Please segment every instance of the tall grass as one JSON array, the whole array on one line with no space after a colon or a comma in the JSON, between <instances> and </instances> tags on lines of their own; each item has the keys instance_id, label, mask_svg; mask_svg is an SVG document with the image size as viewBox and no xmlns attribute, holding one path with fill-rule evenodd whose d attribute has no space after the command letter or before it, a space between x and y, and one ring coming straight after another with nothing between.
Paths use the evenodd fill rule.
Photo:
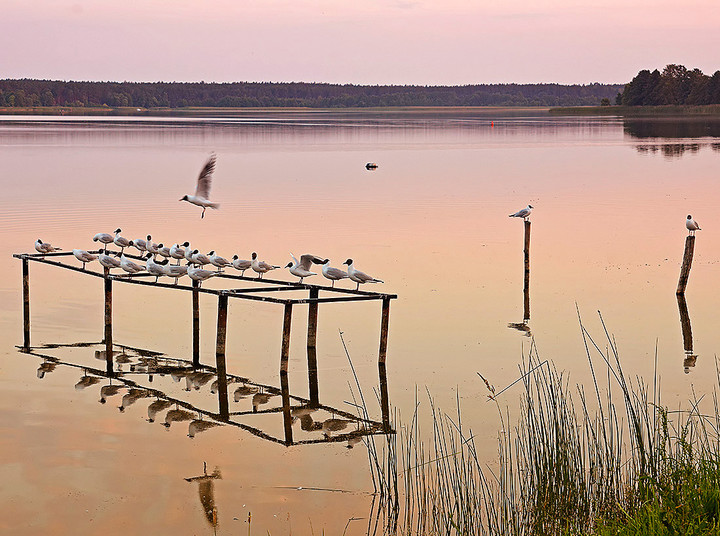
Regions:
<instances>
[{"instance_id":1,"label":"tall grass","mask_svg":"<svg viewBox=\"0 0 720 536\"><path fill-rule=\"evenodd\" d=\"M599 346L580 322L592 384L571 386L565 374L539 358L535 345L531 345L523 364L521 405L518 419L513 426L507 409L503 409L489 380L484 381L499 414L498 465L494 472L477 454L473 432L463 426L459 398L453 415L442 413L428 393L432 431L421 430L418 402L408 423L402 424L396 414L397 435L388 436L384 441L368 437L369 458L382 512L382 526L376 532L409 535L641 534L646 533L720 533L720 415L715 391L712 396L710 415L700 412L701 398L693 395L686 410L671 412L661 405L657 372L650 387L640 379L629 380L624 376L616 344L601 319L605 348Z\"/></svg>"}]
</instances>

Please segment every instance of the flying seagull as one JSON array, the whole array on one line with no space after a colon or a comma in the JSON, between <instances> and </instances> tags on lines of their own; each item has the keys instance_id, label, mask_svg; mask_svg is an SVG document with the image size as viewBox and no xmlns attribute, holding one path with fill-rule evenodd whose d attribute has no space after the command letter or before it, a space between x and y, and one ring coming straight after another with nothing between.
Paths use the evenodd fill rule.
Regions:
<instances>
[{"instance_id":1,"label":"flying seagull","mask_svg":"<svg viewBox=\"0 0 720 536\"><path fill-rule=\"evenodd\" d=\"M195 195L186 195L179 201L187 201L192 204L199 206L203 208L201 218L204 218L205 210L209 207L215 209L219 208L219 204L210 202L209 198L212 178L212 174L215 168L216 156L213 152L198 177Z\"/></svg>"},{"instance_id":2,"label":"flying seagull","mask_svg":"<svg viewBox=\"0 0 720 536\"><path fill-rule=\"evenodd\" d=\"M686 226L687 230L688 228L689 234L694 236L696 230L701 230L697 222L693 219L691 215L687 215Z\"/></svg>"},{"instance_id":3,"label":"flying seagull","mask_svg":"<svg viewBox=\"0 0 720 536\"><path fill-rule=\"evenodd\" d=\"M531 205L529 205L525 208L524 208L513 214L510 214L509 217L517 217L522 218L526 221L527 221L534 207Z\"/></svg>"}]
</instances>

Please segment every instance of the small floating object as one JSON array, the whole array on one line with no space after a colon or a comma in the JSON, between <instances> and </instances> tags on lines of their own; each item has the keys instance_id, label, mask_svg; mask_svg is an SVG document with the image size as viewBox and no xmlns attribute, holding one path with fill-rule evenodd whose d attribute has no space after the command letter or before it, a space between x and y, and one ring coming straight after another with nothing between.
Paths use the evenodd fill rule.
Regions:
<instances>
[{"instance_id":1,"label":"small floating object","mask_svg":"<svg viewBox=\"0 0 720 536\"><path fill-rule=\"evenodd\" d=\"M368 162L365 166L367 170L373 170L378 168L378 166L376 163L372 162Z\"/></svg>"}]
</instances>

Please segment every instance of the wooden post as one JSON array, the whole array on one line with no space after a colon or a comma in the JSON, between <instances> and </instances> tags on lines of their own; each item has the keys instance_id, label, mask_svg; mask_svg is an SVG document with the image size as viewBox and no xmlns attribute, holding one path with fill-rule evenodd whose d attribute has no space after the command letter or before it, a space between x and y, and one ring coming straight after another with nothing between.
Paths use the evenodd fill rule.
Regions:
<instances>
[{"instance_id":1,"label":"wooden post","mask_svg":"<svg viewBox=\"0 0 720 536\"><path fill-rule=\"evenodd\" d=\"M23 346L24 350L29 351L30 347L30 308L29 285L29 267L27 258L23 257L22 260L23 286Z\"/></svg>"},{"instance_id":2,"label":"wooden post","mask_svg":"<svg viewBox=\"0 0 720 536\"><path fill-rule=\"evenodd\" d=\"M104 294L105 298L104 309L104 336L107 371L108 375L113 375L113 341L112 318L112 280L109 276L109 269L104 267Z\"/></svg>"},{"instance_id":3,"label":"wooden post","mask_svg":"<svg viewBox=\"0 0 720 536\"><path fill-rule=\"evenodd\" d=\"M378 363L384 365L386 361L387 347L387 341L389 325L389 316L390 298L385 296L382 300L382 309L381 326L380 337L379 356Z\"/></svg>"},{"instance_id":4,"label":"wooden post","mask_svg":"<svg viewBox=\"0 0 720 536\"><path fill-rule=\"evenodd\" d=\"M293 445L292 424L292 420L290 404L289 385L288 375L287 371L281 371L280 376L283 420L286 446Z\"/></svg>"},{"instance_id":5,"label":"wooden post","mask_svg":"<svg viewBox=\"0 0 720 536\"><path fill-rule=\"evenodd\" d=\"M193 351L193 367L200 367L200 325L199 302L199 281L193 280L192 285L193 288L192 293L192 300L193 318L192 333L193 341L192 339Z\"/></svg>"},{"instance_id":6,"label":"wooden post","mask_svg":"<svg viewBox=\"0 0 720 536\"><path fill-rule=\"evenodd\" d=\"M223 293L218 296L217 332L216 343L216 370L218 378L218 390L219 412L222 419L229 419L229 412L228 393L226 371L226 341L227 321L228 299L227 294Z\"/></svg>"},{"instance_id":7,"label":"wooden post","mask_svg":"<svg viewBox=\"0 0 720 536\"><path fill-rule=\"evenodd\" d=\"M677 298L679 311L681 322L684 349L687 354L692 354L693 350L693 346L692 333L689 314L684 294L677 294Z\"/></svg>"},{"instance_id":8,"label":"wooden post","mask_svg":"<svg viewBox=\"0 0 720 536\"><path fill-rule=\"evenodd\" d=\"M380 392L380 397L382 417L383 429L384 432L388 432L391 430L389 408L389 399L387 383L386 367L385 363L379 363L378 366L379 370Z\"/></svg>"},{"instance_id":9,"label":"wooden post","mask_svg":"<svg viewBox=\"0 0 720 536\"><path fill-rule=\"evenodd\" d=\"M319 405L319 390L318 379L317 356L316 346L317 336L318 302L311 302L309 305L307 341L307 349L308 371L309 393L310 404L315 406ZM319 292L317 288L311 288L309 297L312 299L318 299Z\"/></svg>"},{"instance_id":10,"label":"wooden post","mask_svg":"<svg viewBox=\"0 0 720 536\"><path fill-rule=\"evenodd\" d=\"M283 331L281 353L281 360L280 373L287 373L288 369L290 338L292 311L292 303L286 303L284 307L284 314Z\"/></svg>"},{"instance_id":11,"label":"wooden post","mask_svg":"<svg viewBox=\"0 0 720 536\"><path fill-rule=\"evenodd\" d=\"M523 320L527 322L530 318L530 299L529 295L530 275L530 242L531 222L525 219L524 224L524 285L523 289L524 301L524 313Z\"/></svg>"},{"instance_id":12,"label":"wooden post","mask_svg":"<svg viewBox=\"0 0 720 536\"><path fill-rule=\"evenodd\" d=\"M685 293L693 258L695 237L694 235L688 235L685 242L685 247L681 269L680 276L676 293L678 296Z\"/></svg>"}]
</instances>

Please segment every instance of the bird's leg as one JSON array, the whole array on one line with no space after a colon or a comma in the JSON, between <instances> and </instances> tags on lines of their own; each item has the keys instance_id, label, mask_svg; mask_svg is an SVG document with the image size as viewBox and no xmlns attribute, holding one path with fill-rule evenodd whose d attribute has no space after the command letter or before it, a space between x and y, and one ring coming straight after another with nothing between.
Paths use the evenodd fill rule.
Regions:
<instances>
[{"instance_id":1,"label":"bird's leg","mask_svg":"<svg viewBox=\"0 0 720 536\"><path fill-rule=\"evenodd\" d=\"M356 286L356 291L360 290L359 289L359 281Z\"/></svg>"},{"instance_id":2,"label":"bird's leg","mask_svg":"<svg viewBox=\"0 0 720 536\"><path fill-rule=\"evenodd\" d=\"M331 287L334 288L334 286L335 280L332 280L332 282Z\"/></svg>"},{"instance_id":3,"label":"bird's leg","mask_svg":"<svg viewBox=\"0 0 720 536\"><path fill-rule=\"evenodd\" d=\"M204 218L205 210L206 210L204 206L203 208L203 212L202 210L201 218Z\"/></svg>"}]
</instances>

